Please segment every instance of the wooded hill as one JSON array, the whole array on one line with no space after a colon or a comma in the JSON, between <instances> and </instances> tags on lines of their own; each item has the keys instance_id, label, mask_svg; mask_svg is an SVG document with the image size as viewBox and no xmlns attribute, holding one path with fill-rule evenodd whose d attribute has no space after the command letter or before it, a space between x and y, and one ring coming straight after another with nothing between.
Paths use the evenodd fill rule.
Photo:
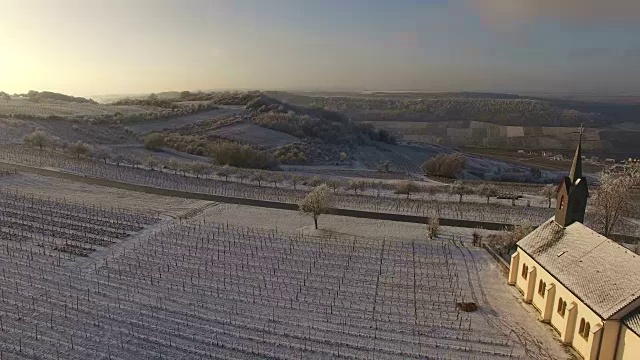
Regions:
<instances>
[{"instance_id":1,"label":"wooded hill","mask_svg":"<svg viewBox=\"0 0 640 360\"><path fill-rule=\"evenodd\" d=\"M471 121L486 122L501 125L577 127L583 124L587 127L601 128L624 122L640 123L640 105L582 101L559 99L530 97L508 94L474 93L374 93L349 96L310 96L281 92L266 92L267 95L292 104L337 111L345 114L355 121L404 121L427 122L452 121Z\"/></svg>"}]
</instances>

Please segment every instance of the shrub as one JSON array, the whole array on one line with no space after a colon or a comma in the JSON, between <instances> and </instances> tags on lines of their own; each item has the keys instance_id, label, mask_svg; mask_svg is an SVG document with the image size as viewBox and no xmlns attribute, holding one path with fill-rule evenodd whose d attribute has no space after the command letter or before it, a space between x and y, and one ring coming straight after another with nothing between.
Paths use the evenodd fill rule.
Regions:
<instances>
[{"instance_id":1,"label":"shrub","mask_svg":"<svg viewBox=\"0 0 640 360\"><path fill-rule=\"evenodd\" d=\"M214 163L217 165L227 165L235 167L261 169L268 169L275 168L278 164L271 154L260 152L246 145L241 145L229 142L222 142L211 147L211 153L214 158Z\"/></svg>"},{"instance_id":2,"label":"shrub","mask_svg":"<svg viewBox=\"0 0 640 360\"><path fill-rule=\"evenodd\" d=\"M439 219L435 217L431 219L430 218L427 228L427 234L429 238L429 239L433 239L437 237L438 236L440 232L440 228Z\"/></svg>"},{"instance_id":3,"label":"shrub","mask_svg":"<svg viewBox=\"0 0 640 360\"><path fill-rule=\"evenodd\" d=\"M145 136L144 141L144 147L150 150L157 151L161 149L165 144L165 139L163 135L159 133L155 133Z\"/></svg>"},{"instance_id":4,"label":"shrub","mask_svg":"<svg viewBox=\"0 0 640 360\"><path fill-rule=\"evenodd\" d=\"M466 158L461 154L455 153L453 154L441 154L426 161L422 166L423 171L427 174L433 176L439 176L449 178L456 178L466 165Z\"/></svg>"}]
</instances>

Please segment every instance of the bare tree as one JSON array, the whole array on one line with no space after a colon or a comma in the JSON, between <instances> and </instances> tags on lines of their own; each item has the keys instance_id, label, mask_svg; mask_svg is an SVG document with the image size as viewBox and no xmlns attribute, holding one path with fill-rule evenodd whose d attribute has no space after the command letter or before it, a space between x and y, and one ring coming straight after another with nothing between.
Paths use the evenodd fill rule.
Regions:
<instances>
[{"instance_id":1,"label":"bare tree","mask_svg":"<svg viewBox=\"0 0 640 360\"><path fill-rule=\"evenodd\" d=\"M170 158L165 164L165 166L169 169L174 171L174 174L177 174L177 172L180 167L180 162L173 158Z\"/></svg>"},{"instance_id":2,"label":"bare tree","mask_svg":"<svg viewBox=\"0 0 640 360\"><path fill-rule=\"evenodd\" d=\"M302 176L298 175L294 175L292 176L291 177L291 181L295 191L296 189L297 191L297 186L302 180L303 179Z\"/></svg>"},{"instance_id":3,"label":"bare tree","mask_svg":"<svg viewBox=\"0 0 640 360\"><path fill-rule=\"evenodd\" d=\"M313 189L300 204L299 207L301 211L312 216L314 221L315 229L318 229L318 219L320 215L329 213L333 203L333 198L328 186L324 184Z\"/></svg>"},{"instance_id":4,"label":"bare tree","mask_svg":"<svg viewBox=\"0 0 640 360\"><path fill-rule=\"evenodd\" d=\"M557 192L556 186L552 184L547 184L541 189L540 193L541 195L546 197L548 201L548 208L551 208L551 202L552 198L556 196Z\"/></svg>"},{"instance_id":5,"label":"bare tree","mask_svg":"<svg viewBox=\"0 0 640 360\"><path fill-rule=\"evenodd\" d=\"M464 183L460 180L456 180L453 184L450 185L449 190L451 194L458 195L459 197L459 201L461 204L463 197L463 195L470 194L471 192L470 188Z\"/></svg>"},{"instance_id":6,"label":"bare tree","mask_svg":"<svg viewBox=\"0 0 640 360\"><path fill-rule=\"evenodd\" d=\"M617 174L601 174L601 185L595 192L591 205L591 209L595 219L604 235L609 237L621 217L629 216L637 211L636 207L628 193L632 186L640 186L640 176L638 172L633 169L629 169L623 173Z\"/></svg>"},{"instance_id":7,"label":"bare tree","mask_svg":"<svg viewBox=\"0 0 640 360\"><path fill-rule=\"evenodd\" d=\"M224 166L216 172L216 175L225 178L225 181L228 181L229 176L231 176L235 173L235 169L233 167L226 165Z\"/></svg>"},{"instance_id":8,"label":"bare tree","mask_svg":"<svg viewBox=\"0 0 640 360\"><path fill-rule=\"evenodd\" d=\"M37 146L41 150L47 146L51 143L51 138L43 130L37 130L26 136L25 135L24 141L27 145L32 146Z\"/></svg>"},{"instance_id":9,"label":"bare tree","mask_svg":"<svg viewBox=\"0 0 640 360\"><path fill-rule=\"evenodd\" d=\"M498 195L498 191L496 186L492 184L486 183L484 184L483 184L477 189L477 193L482 196L486 197L487 204L489 204L490 198Z\"/></svg>"},{"instance_id":10,"label":"bare tree","mask_svg":"<svg viewBox=\"0 0 640 360\"><path fill-rule=\"evenodd\" d=\"M201 162L197 162L191 165L191 171L195 174L198 179L200 175L201 175L205 173L210 169L209 165Z\"/></svg>"},{"instance_id":11,"label":"bare tree","mask_svg":"<svg viewBox=\"0 0 640 360\"><path fill-rule=\"evenodd\" d=\"M421 191L422 189L418 184L412 181L407 180L401 182L396 185L396 188L395 193L398 194L406 195L408 200L409 199L411 194L414 193Z\"/></svg>"},{"instance_id":12,"label":"bare tree","mask_svg":"<svg viewBox=\"0 0 640 360\"><path fill-rule=\"evenodd\" d=\"M251 175L250 180L257 183L259 187L261 187L261 183L266 180L266 176L265 175L262 171L258 170L257 170Z\"/></svg>"},{"instance_id":13,"label":"bare tree","mask_svg":"<svg viewBox=\"0 0 640 360\"><path fill-rule=\"evenodd\" d=\"M110 159L110 155L107 148L102 147L100 147L96 149L95 154L94 154L97 159L102 160L103 160L106 165L108 163L106 162Z\"/></svg>"},{"instance_id":14,"label":"bare tree","mask_svg":"<svg viewBox=\"0 0 640 360\"><path fill-rule=\"evenodd\" d=\"M505 231L500 233L487 235L487 244L501 256L507 256L511 250L515 247L515 244L535 229L529 222L522 222L524 223L517 224L509 231Z\"/></svg>"},{"instance_id":15,"label":"bare tree","mask_svg":"<svg viewBox=\"0 0 640 360\"><path fill-rule=\"evenodd\" d=\"M78 159L82 156L90 156L92 152L92 148L87 144L81 141L77 141L77 142L71 144L67 147L67 151L76 156L77 160Z\"/></svg>"},{"instance_id":16,"label":"bare tree","mask_svg":"<svg viewBox=\"0 0 640 360\"><path fill-rule=\"evenodd\" d=\"M342 183L339 180L335 179L329 179L326 183L328 187L330 187L333 191L334 194L336 194Z\"/></svg>"},{"instance_id":17,"label":"bare tree","mask_svg":"<svg viewBox=\"0 0 640 360\"><path fill-rule=\"evenodd\" d=\"M158 165L159 163L156 157L152 155L151 155L147 157L146 161L146 165L148 165L150 169L151 170L153 171Z\"/></svg>"},{"instance_id":18,"label":"bare tree","mask_svg":"<svg viewBox=\"0 0 640 360\"><path fill-rule=\"evenodd\" d=\"M359 190L362 191L364 191L366 187L366 185L364 181L358 180L350 180L348 184L347 185L347 189L349 190L353 190L356 195Z\"/></svg>"},{"instance_id":19,"label":"bare tree","mask_svg":"<svg viewBox=\"0 0 640 360\"><path fill-rule=\"evenodd\" d=\"M112 160L114 161L117 166L121 166L119 165L127 160L126 159L123 155L117 154L119 155L114 156Z\"/></svg>"},{"instance_id":20,"label":"bare tree","mask_svg":"<svg viewBox=\"0 0 640 360\"><path fill-rule=\"evenodd\" d=\"M269 176L269 180L274 186L276 188L278 187L278 183L283 181L284 179L283 175L282 175L278 173L274 173Z\"/></svg>"}]
</instances>

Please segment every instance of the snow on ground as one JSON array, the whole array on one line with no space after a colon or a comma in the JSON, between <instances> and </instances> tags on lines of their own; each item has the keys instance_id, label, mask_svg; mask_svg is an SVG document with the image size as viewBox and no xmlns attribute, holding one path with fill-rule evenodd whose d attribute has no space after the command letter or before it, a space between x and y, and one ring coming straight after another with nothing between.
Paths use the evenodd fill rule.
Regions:
<instances>
[{"instance_id":1,"label":"snow on ground","mask_svg":"<svg viewBox=\"0 0 640 360\"><path fill-rule=\"evenodd\" d=\"M93 205L129 209L147 213L159 213L173 217L178 217L209 202L204 201L163 196L143 193L80 183L54 178L19 173L19 174L0 177L0 188L23 192L36 196L56 198Z\"/></svg>"},{"instance_id":2,"label":"snow on ground","mask_svg":"<svg viewBox=\"0 0 640 360\"><path fill-rule=\"evenodd\" d=\"M148 121L127 125L126 127L136 133L142 134L156 131L160 131L168 129L176 129L187 125L199 123L214 117L223 116L230 116L238 114L242 112L244 108L240 106L229 106L219 105L220 109L212 110L196 114L166 120Z\"/></svg>"}]
</instances>

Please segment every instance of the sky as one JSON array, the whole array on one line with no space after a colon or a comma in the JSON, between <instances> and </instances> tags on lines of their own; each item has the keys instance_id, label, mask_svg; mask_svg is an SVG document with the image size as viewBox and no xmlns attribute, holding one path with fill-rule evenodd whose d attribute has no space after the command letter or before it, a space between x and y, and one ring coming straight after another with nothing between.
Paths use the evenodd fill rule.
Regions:
<instances>
[{"instance_id":1,"label":"sky","mask_svg":"<svg viewBox=\"0 0 640 360\"><path fill-rule=\"evenodd\" d=\"M245 89L318 90L399 90L582 93L610 95L640 93L640 1L632 0L208 0L0 0L0 92L21 93L32 89L54 91L80 96L107 94L130 94L180 90Z\"/></svg>"}]
</instances>

